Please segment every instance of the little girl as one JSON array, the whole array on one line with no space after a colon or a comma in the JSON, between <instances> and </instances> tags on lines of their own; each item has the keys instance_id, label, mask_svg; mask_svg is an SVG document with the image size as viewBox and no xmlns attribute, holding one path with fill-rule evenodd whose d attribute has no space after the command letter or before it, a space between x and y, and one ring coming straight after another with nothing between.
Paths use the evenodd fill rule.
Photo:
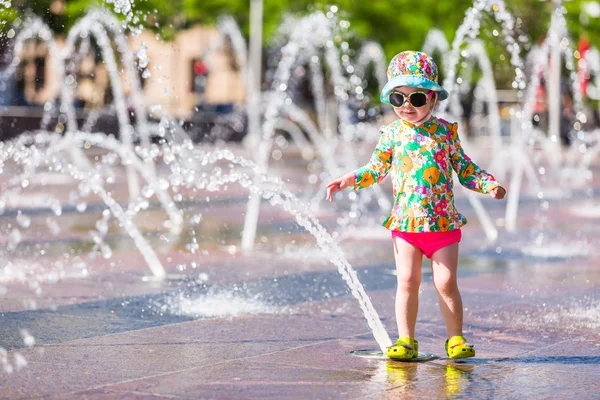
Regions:
<instances>
[{"instance_id":1,"label":"little girl","mask_svg":"<svg viewBox=\"0 0 600 400\"><path fill-rule=\"evenodd\" d=\"M387 70L388 80L380 96L381 101L392 105L399 119L381 128L379 141L368 164L331 182L327 188L327 199L332 202L332 194L346 187L361 189L382 181L391 170L393 182L394 207L382 225L391 230L397 271L396 316L399 334L396 344L386 349L387 356L394 359L410 359L418 356L418 342L414 336L418 307L418 300L423 255L431 259L433 282L438 294L440 309L446 326L448 339L445 344L446 353L451 358L474 357L475 349L463 336L463 304L457 284L458 244L461 239L461 228L467 221L454 207L452 170L456 171L460 183L471 190L489 194L496 199L502 199L506 192L492 176L477 166L464 152L459 141L457 124L431 116L437 101L446 99L449 95L438 83L437 66L432 58L422 52L406 51L394 56Z\"/></svg>"}]
</instances>

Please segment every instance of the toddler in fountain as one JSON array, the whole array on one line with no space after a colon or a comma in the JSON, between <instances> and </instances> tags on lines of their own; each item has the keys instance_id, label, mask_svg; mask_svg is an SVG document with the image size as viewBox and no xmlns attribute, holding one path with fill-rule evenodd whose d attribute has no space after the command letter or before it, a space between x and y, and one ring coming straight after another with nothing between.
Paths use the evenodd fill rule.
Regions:
<instances>
[{"instance_id":1,"label":"toddler in fountain","mask_svg":"<svg viewBox=\"0 0 600 400\"><path fill-rule=\"evenodd\" d=\"M385 353L392 359L410 359L418 356L418 343L415 337L419 290L423 255L431 259L433 282L438 294L441 313L446 326L448 339L445 344L446 353L451 358L474 357L475 349L463 336L463 308L461 296L457 285L458 245L461 239L461 228L467 221L454 207L452 170L456 171L461 184L471 190L489 194L496 199L502 199L506 192L491 175L479 168L464 152L458 139L458 125L431 115L438 100L445 100L449 95L438 83L438 70L433 58L421 52L406 51L394 56L387 70L388 80L380 96L381 101L391 105L399 119L381 128L379 141L368 164L331 182L327 188L327 200L333 201L332 195L346 187L361 189L382 181L390 171L392 176L394 204L391 214L382 224L391 231L393 243L398 283L395 307L399 338Z\"/></svg>"}]
</instances>

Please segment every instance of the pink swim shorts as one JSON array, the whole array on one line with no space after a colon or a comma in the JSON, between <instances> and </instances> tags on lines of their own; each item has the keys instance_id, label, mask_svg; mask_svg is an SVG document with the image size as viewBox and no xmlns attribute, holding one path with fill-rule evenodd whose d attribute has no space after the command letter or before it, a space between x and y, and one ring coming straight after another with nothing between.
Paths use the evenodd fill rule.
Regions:
<instances>
[{"instance_id":1,"label":"pink swim shorts","mask_svg":"<svg viewBox=\"0 0 600 400\"><path fill-rule=\"evenodd\" d=\"M457 229L445 232L405 232L397 230L392 230L392 237L394 238L398 237L421 250L427 258L431 258L434 253L444 247L460 242L462 237L462 233L460 229Z\"/></svg>"}]
</instances>

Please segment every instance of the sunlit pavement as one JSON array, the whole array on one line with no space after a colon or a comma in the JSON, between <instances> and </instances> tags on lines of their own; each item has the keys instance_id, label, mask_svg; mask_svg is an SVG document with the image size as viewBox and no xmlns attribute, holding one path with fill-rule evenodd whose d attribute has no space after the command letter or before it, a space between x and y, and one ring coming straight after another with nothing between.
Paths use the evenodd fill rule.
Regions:
<instances>
[{"instance_id":1,"label":"sunlit pavement","mask_svg":"<svg viewBox=\"0 0 600 400\"><path fill-rule=\"evenodd\" d=\"M190 230L180 238L170 236L162 225L166 214L153 208L135 218L171 276L166 282L149 281L150 271L129 238L115 226L107 240L114 252L110 259L87 257L92 246L88 230L93 230L103 208L90 198L85 212L78 212L75 205L67 206L71 184L56 182L53 186L31 187L19 201L26 202L50 191L65 202L63 215L55 218L62 230L55 237L42 230L49 213L38 207L28 207L31 224L14 256L13 268L0 276L0 346L7 350L6 360L0 352L0 398L208 398L304 399L347 398L597 398L600 388L600 299L597 291L600 284L600 203L578 188L568 198L546 195L547 210L535 194L529 193L521 200L517 233L508 233L501 229L505 203L481 197L501 235L495 244L489 244L463 192L457 190L457 206L471 222L464 228L459 283L465 307L465 334L476 347L477 357L458 364L444 355L445 331L427 263L425 262L417 334L421 350L439 355L438 360L422 363L404 363L351 356L349 351L378 348L357 304L329 259L288 215L264 202L255 251L245 253L238 247L247 192L233 185L228 191L207 194L186 205L186 215L201 212L205 218L194 230L200 248L194 255L185 249L190 240ZM395 337L394 309L395 280L391 243L385 230L373 224L350 235L339 244L357 271L391 337ZM302 193L307 174L294 163L275 166L294 192ZM342 211L324 203L316 215L332 232ZM3 227L15 221L17 208L27 208L25 204L8 208L0 221ZM124 179L117 179L113 195L123 202L127 199ZM600 188L600 168L595 168L593 187ZM373 220L384 214L373 207Z\"/></svg>"}]
</instances>

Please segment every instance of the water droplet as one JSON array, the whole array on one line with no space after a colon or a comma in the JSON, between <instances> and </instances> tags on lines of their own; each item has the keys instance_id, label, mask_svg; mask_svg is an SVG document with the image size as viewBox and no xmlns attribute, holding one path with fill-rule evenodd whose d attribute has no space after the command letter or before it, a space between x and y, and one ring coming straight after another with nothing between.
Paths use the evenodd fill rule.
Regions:
<instances>
[{"instance_id":1,"label":"water droplet","mask_svg":"<svg viewBox=\"0 0 600 400\"><path fill-rule=\"evenodd\" d=\"M30 226L31 222L30 216L29 218L28 216L22 214L19 210L16 219L17 223L22 227L24 228L28 228Z\"/></svg>"},{"instance_id":2,"label":"water droplet","mask_svg":"<svg viewBox=\"0 0 600 400\"><path fill-rule=\"evenodd\" d=\"M20 332L24 344L28 347L33 347L35 344L35 338L25 329L21 329Z\"/></svg>"},{"instance_id":3,"label":"water droplet","mask_svg":"<svg viewBox=\"0 0 600 400\"><path fill-rule=\"evenodd\" d=\"M46 220L46 224L49 230L52 234L56 236L57 235L60 233L60 228L58 224L53 218L49 217L47 217Z\"/></svg>"},{"instance_id":4,"label":"water droplet","mask_svg":"<svg viewBox=\"0 0 600 400\"><path fill-rule=\"evenodd\" d=\"M19 371L27 366L27 361L24 356L19 353L14 353L14 363L16 371Z\"/></svg>"},{"instance_id":5,"label":"water droplet","mask_svg":"<svg viewBox=\"0 0 600 400\"><path fill-rule=\"evenodd\" d=\"M83 202L79 202L76 206L77 211L82 213L86 211L87 207L87 203L82 201Z\"/></svg>"},{"instance_id":6,"label":"water droplet","mask_svg":"<svg viewBox=\"0 0 600 400\"><path fill-rule=\"evenodd\" d=\"M108 245L103 243L100 247L101 249L101 253L104 259L110 259L112 256L113 255L112 250Z\"/></svg>"},{"instance_id":7,"label":"water droplet","mask_svg":"<svg viewBox=\"0 0 600 400\"><path fill-rule=\"evenodd\" d=\"M8 249L11 251L17 248L22 239L22 237L21 233L18 229L14 228L9 235L9 242Z\"/></svg>"}]
</instances>

